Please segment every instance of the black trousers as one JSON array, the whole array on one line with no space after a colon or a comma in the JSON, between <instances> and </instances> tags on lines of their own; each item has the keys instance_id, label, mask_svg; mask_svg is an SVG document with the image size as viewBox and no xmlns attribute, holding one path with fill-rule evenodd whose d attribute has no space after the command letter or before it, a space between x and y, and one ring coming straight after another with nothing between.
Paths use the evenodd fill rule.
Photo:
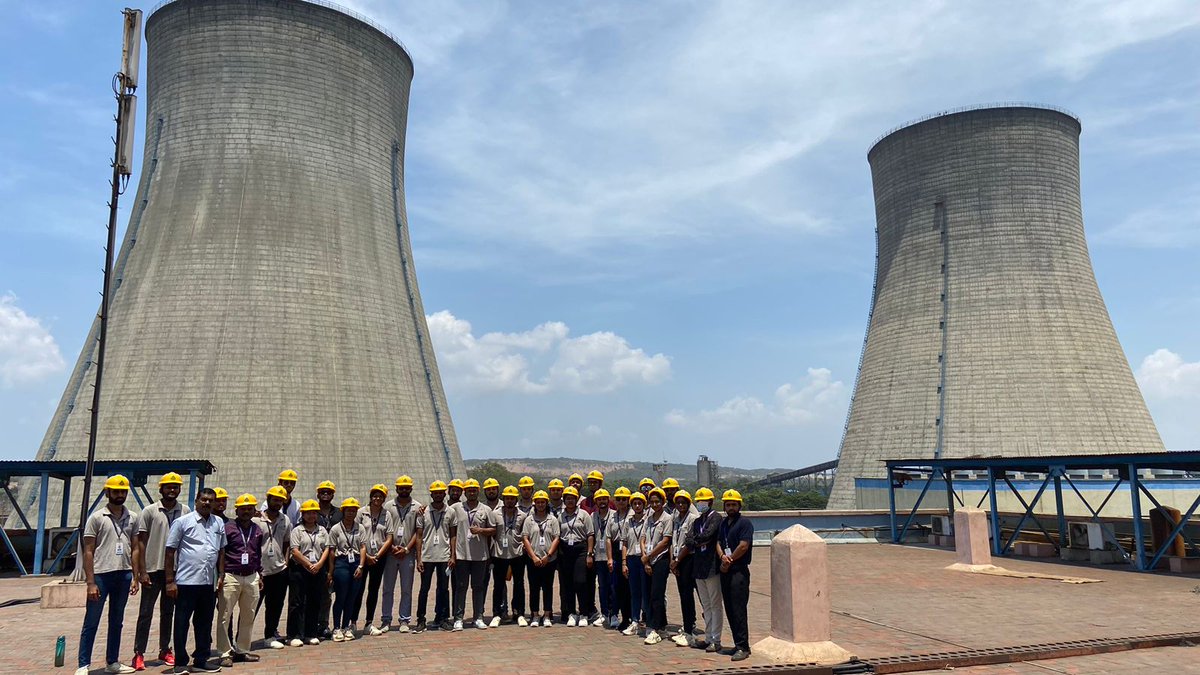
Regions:
<instances>
[{"instance_id":1,"label":"black trousers","mask_svg":"<svg viewBox=\"0 0 1200 675\"><path fill-rule=\"evenodd\" d=\"M631 593L628 579L622 571L625 565L625 559L622 552L616 551L613 560L612 582L615 588L615 594L617 605L621 618L622 627L631 621Z\"/></svg>"},{"instance_id":2,"label":"black trousers","mask_svg":"<svg viewBox=\"0 0 1200 675\"><path fill-rule=\"evenodd\" d=\"M680 606L682 615L684 632L691 635L694 631L696 626L696 588L693 565L693 557L689 555L678 564L676 570L676 583L680 599Z\"/></svg>"},{"instance_id":3,"label":"black trousers","mask_svg":"<svg viewBox=\"0 0 1200 675\"><path fill-rule=\"evenodd\" d=\"M185 666L189 663L186 648L190 622L195 639L195 648L192 653L192 663L196 665L205 665L210 657L214 614L216 602L215 588L213 584L200 584L198 585L179 585L175 605L173 638L176 650L176 666Z\"/></svg>"},{"instance_id":4,"label":"black trousers","mask_svg":"<svg viewBox=\"0 0 1200 675\"><path fill-rule=\"evenodd\" d=\"M375 610L377 605L380 585L383 579L386 560L382 558L373 565L369 564L365 569L367 578L366 607L366 624L371 624L374 619Z\"/></svg>"},{"instance_id":5,"label":"black trousers","mask_svg":"<svg viewBox=\"0 0 1200 675\"><path fill-rule=\"evenodd\" d=\"M441 623L449 617L450 605L447 574L448 562L424 562L418 599L418 605L417 616L418 622L425 621L429 591L432 583L436 577L435 605L435 612L434 623Z\"/></svg>"},{"instance_id":6,"label":"black trousers","mask_svg":"<svg viewBox=\"0 0 1200 675\"><path fill-rule=\"evenodd\" d=\"M588 571L586 567L586 543L573 546L565 545L560 547L557 560L560 602L560 610L564 617L574 614L590 614L594 603L594 594L588 594Z\"/></svg>"},{"instance_id":7,"label":"black trousers","mask_svg":"<svg viewBox=\"0 0 1200 675\"><path fill-rule=\"evenodd\" d=\"M262 602L266 608L264 619L264 639L273 640L279 633L279 625L288 588L288 574L286 569L277 573L261 577L263 581Z\"/></svg>"},{"instance_id":8,"label":"black trousers","mask_svg":"<svg viewBox=\"0 0 1200 675\"><path fill-rule=\"evenodd\" d=\"M744 567L740 568L735 567L728 572L721 573L721 587L725 612L734 641L735 648L750 652L749 642L747 609L749 599L750 575L748 568Z\"/></svg>"},{"instance_id":9,"label":"black trousers","mask_svg":"<svg viewBox=\"0 0 1200 675\"><path fill-rule=\"evenodd\" d=\"M311 574L292 561L288 569L289 581L288 604L287 635L289 639L318 637L319 614L323 598L329 594L326 582L328 574L324 567L315 574Z\"/></svg>"},{"instance_id":10,"label":"black trousers","mask_svg":"<svg viewBox=\"0 0 1200 675\"><path fill-rule=\"evenodd\" d=\"M530 580L530 587L529 594L531 615L536 617L544 603L544 613L548 615L552 613L552 591L556 564L552 561L539 568L530 561L528 565Z\"/></svg>"},{"instance_id":11,"label":"black trousers","mask_svg":"<svg viewBox=\"0 0 1200 675\"><path fill-rule=\"evenodd\" d=\"M172 618L176 601L165 594L165 571L148 572L152 586L142 589L139 604L139 613L135 629L134 652L140 654L145 654L148 644L150 631L156 603L161 599L159 606L159 650L164 651L170 649L173 626ZM136 577L132 583L139 583Z\"/></svg>"},{"instance_id":12,"label":"black trousers","mask_svg":"<svg viewBox=\"0 0 1200 675\"><path fill-rule=\"evenodd\" d=\"M473 618L478 619L482 618L486 599L489 561L458 560L453 571L454 589L454 618L461 621L464 617L468 585L471 589Z\"/></svg>"},{"instance_id":13,"label":"black trousers","mask_svg":"<svg viewBox=\"0 0 1200 675\"><path fill-rule=\"evenodd\" d=\"M652 565L652 572L649 576L650 592L650 615L647 623L650 629L661 631L667 627L666 600L666 590L670 573L668 556L664 554Z\"/></svg>"},{"instance_id":14,"label":"black trousers","mask_svg":"<svg viewBox=\"0 0 1200 675\"><path fill-rule=\"evenodd\" d=\"M524 615L526 606L525 597L525 579L527 558L523 555L511 559L492 558L493 576L493 583L492 606L494 616L502 616L508 596L507 580L508 570L512 569L512 583L511 604L508 605L514 617Z\"/></svg>"}]
</instances>

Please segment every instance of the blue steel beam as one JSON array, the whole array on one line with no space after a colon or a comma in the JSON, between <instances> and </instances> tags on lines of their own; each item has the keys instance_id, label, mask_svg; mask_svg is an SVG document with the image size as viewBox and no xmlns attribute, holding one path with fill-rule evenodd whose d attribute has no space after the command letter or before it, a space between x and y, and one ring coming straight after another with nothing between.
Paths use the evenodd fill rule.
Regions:
<instances>
[{"instance_id":1,"label":"blue steel beam","mask_svg":"<svg viewBox=\"0 0 1200 675\"><path fill-rule=\"evenodd\" d=\"M1145 554L1144 541L1142 531L1142 513L1139 488L1140 480L1137 466L1131 462L1127 467L1130 490L1132 522L1134 533L1133 544L1137 570L1145 571L1154 567L1147 568ZM1187 521L1186 516L1181 524ZM1168 541L1173 538L1168 536Z\"/></svg>"},{"instance_id":2,"label":"blue steel beam","mask_svg":"<svg viewBox=\"0 0 1200 675\"><path fill-rule=\"evenodd\" d=\"M1043 533L1049 543L1056 546L1058 545L1041 524L1037 517L1032 515L1032 511L1036 506L1051 480L1051 475L1047 476L1031 502L1027 504L1020 493L1011 482L1006 474L1003 479L1024 507L1025 511L1008 541L1000 550L1001 555L1006 554L1021 532L1026 521L1031 518Z\"/></svg>"},{"instance_id":3,"label":"blue steel beam","mask_svg":"<svg viewBox=\"0 0 1200 675\"><path fill-rule=\"evenodd\" d=\"M38 516L38 522L35 539L33 567L35 575L41 575L43 562L48 503L49 473L43 471L40 475L40 482Z\"/></svg>"}]
</instances>

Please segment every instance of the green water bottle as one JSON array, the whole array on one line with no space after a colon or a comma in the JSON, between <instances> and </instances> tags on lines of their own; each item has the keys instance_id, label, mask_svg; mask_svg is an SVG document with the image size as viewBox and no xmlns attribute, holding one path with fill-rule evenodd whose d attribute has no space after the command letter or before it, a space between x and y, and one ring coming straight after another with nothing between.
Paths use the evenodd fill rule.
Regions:
<instances>
[{"instance_id":1,"label":"green water bottle","mask_svg":"<svg viewBox=\"0 0 1200 675\"><path fill-rule=\"evenodd\" d=\"M61 635L57 638L55 650L55 667L61 667L64 665L66 642L65 635Z\"/></svg>"}]
</instances>

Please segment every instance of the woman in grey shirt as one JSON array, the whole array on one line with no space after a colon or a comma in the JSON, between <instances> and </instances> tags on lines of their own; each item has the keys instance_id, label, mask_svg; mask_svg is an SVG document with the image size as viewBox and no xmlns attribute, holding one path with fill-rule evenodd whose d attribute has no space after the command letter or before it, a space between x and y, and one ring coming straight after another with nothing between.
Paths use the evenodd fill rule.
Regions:
<instances>
[{"instance_id":1,"label":"woman in grey shirt","mask_svg":"<svg viewBox=\"0 0 1200 675\"><path fill-rule=\"evenodd\" d=\"M530 592L529 599L531 614L530 626L537 628L539 608L544 601L544 609L541 626L548 627L552 626L552 591L555 568L554 563L559 543L560 528L558 520L549 512L549 495L544 491L537 491L534 496L534 509L525 520L522 533L523 546L530 560Z\"/></svg>"},{"instance_id":2,"label":"woman in grey shirt","mask_svg":"<svg viewBox=\"0 0 1200 675\"><path fill-rule=\"evenodd\" d=\"M342 520L331 527L329 538L334 560L333 582L335 597L333 604L333 642L355 640L355 625L362 599L364 566L366 559L368 533L358 520L359 502L354 498L346 498L341 504Z\"/></svg>"}]
</instances>

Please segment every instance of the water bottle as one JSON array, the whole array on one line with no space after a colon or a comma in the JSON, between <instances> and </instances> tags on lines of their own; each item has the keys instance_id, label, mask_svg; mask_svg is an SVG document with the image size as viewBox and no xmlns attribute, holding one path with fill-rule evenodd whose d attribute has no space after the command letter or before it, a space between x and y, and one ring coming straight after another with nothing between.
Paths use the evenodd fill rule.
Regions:
<instances>
[{"instance_id":1,"label":"water bottle","mask_svg":"<svg viewBox=\"0 0 1200 675\"><path fill-rule=\"evenodd\" d=\"M65 635L60 635L56 642L54 663L55 667L62 667L64 663L66 644Z\"/></svg>"}]
</instances>

